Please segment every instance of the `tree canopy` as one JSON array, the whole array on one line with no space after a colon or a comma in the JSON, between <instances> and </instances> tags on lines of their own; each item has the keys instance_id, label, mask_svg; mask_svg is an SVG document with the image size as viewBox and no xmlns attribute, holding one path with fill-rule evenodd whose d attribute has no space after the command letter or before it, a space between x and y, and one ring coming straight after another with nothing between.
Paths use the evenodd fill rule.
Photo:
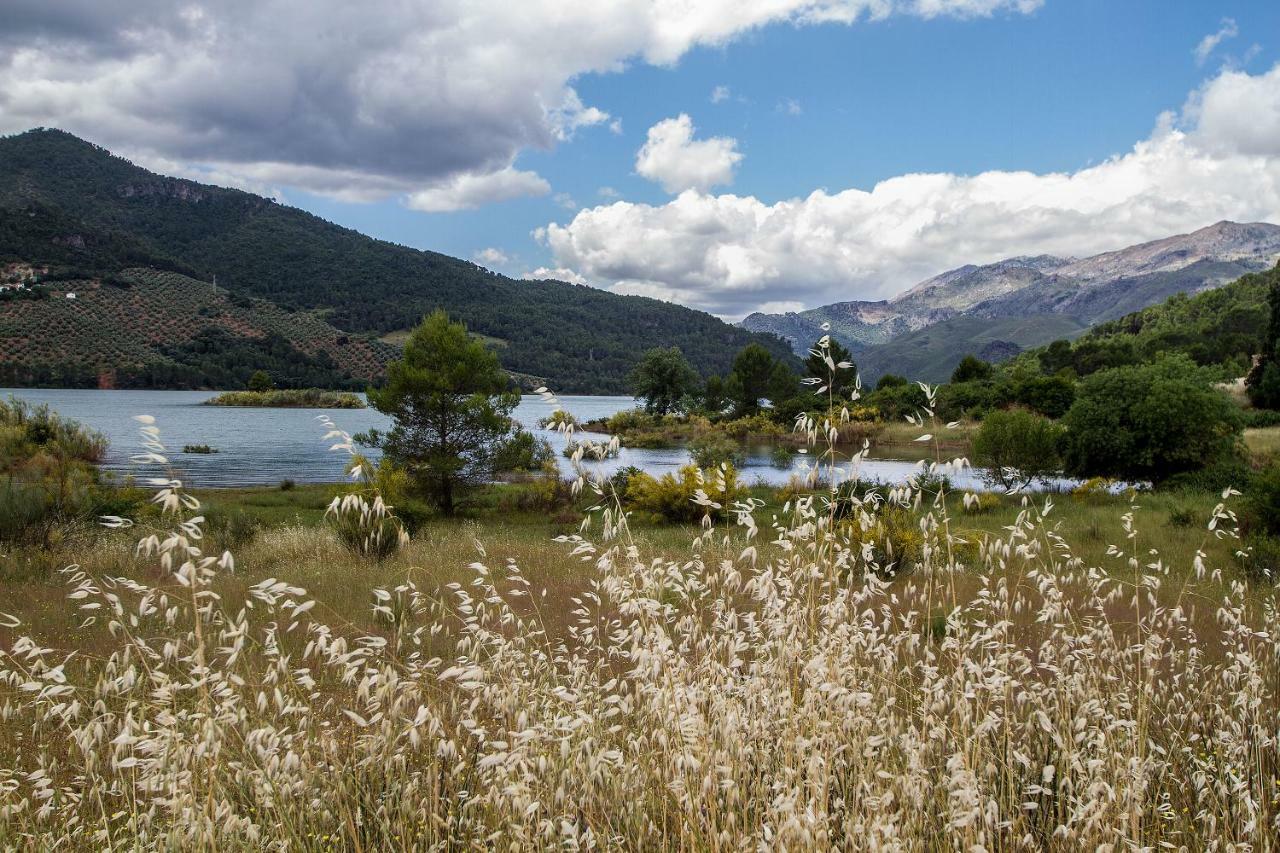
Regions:
<instances>
[{"instance_id":1,"label":"tree canopy","mask_svg":"<svg viewBox=\"0 0 1280 853\"><path fill-rule=\"evenodd\" d=\"M1158 483L1175 475L1213 465L1234 453L1242 424L1237 408L1223 393L1212 387L1212 375L1183 355L1169 355L1149 363L1101 370L1085 379L1062 423L1068 428L1063 454L1067 473L1078 476L1103 476Z\"/></svg>"},{"instance_id":2,"label":"tree canopy","mask_svg":"<svg viewBox=\"0 0 1280 853\"><path fill-rule=\"evenodd\" d=\"M391 431L379 441L387 459L407 473L417 491L447 515L453 514L464 491L487 480L493 475L494 459L515 428L510 415L520 400L494 354L480 342L470 337L464 325L451 321L443 311L435 311L414 330L405 347L403 358L389 364L385 386L369 391L369 403L395 420Z\"/></svg>"},{"instance_id":3,"label":"tree canopy","mask_svg":"<svg viewBox=\"0 0 1280 853\"><path fill-rule=\"evenodd\" d=\"M631 394L643 401L646 409L652 414L663 415L681 410L686 400L697 392L699 384L699 375L690 365L678 347L654 348L647 350L629 377Z\"/></svg>"}]
</instances>

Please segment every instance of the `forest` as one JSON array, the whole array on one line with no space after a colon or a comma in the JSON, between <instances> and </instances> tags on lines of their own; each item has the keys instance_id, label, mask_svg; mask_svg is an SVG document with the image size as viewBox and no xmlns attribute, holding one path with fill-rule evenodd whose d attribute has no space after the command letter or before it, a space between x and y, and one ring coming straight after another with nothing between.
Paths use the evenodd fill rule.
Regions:
<instances>
[{"instance_id":1,"label":"forest","mask_svg":"<svg viewBox=\"0 0 1280 853\"><path fill-rule=\"evenodd\" d=\"M471 332L493 340L504 369L538 378L566 393L621 393L641 351L653 345L679 346L704 375L727 372L736 351L755 341L780 358L794 358L781 338L747 332L704 313L656 300L555 281L514 280L457 258L380 241L261 196L153 174L63 131L38 130L0 139L0 261L38 262L103 276L137 265L179 272L239 293L268 300L290 311L319 309L330 324L347 332L385 334L406 331L437 307L466 324Z\"/></svg>"}]
</instances>

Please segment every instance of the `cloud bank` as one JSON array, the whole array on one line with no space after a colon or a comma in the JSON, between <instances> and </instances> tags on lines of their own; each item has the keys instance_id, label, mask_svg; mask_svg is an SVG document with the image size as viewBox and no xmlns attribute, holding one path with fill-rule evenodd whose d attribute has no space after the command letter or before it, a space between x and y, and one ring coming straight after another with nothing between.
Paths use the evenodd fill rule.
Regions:
<instances>
[{"instance_id":1,"label":"cloud bank","mask_svg":"<svg viewBox=\"0 0 1280 853\"><path fill-rule=\"evenodd\" d=\"M613 291L661 297L736 319L764 304L812 306L842 300L885 298L947 268L1023 254L1085 255L1196 229L1223 219L1280 222L1280 67L1260 75L1225 70L1192 94L1180 112L1160 115L1152 133L1126 153L1072 173L988 172L970 176L943 173L902 175L882 181L869 190L818 191L770 204L753 197L688 190L662 206L619 202L580 211L568 224L552 224L538 232L554 257L553 265Z\"/></svg>"},{"instance_id":2,"label":"cloud bank","mask_svg":"<svg viewBox=\"0 0 1280 853\"><path fill-rule=\"evenodd\" d=\"M616 72L632 61L670 65L695 46L726 44L744 33L769 24L849 23L894 15L969 17L1033 11L1042 0L619 0L605 4L526 0L515 6L504 0L229 0L201 5L157 0L6 0L0 32L0 134L41 126L58 126L138 159L177 161L236 176L241 183L287 185L350 200L415 193L415 205L436 211L545 189L513 164L522 149L548 149L587 127L618 123L602 110L582 103L571 83L582 74Z\"/></svg>"}]
</instances>

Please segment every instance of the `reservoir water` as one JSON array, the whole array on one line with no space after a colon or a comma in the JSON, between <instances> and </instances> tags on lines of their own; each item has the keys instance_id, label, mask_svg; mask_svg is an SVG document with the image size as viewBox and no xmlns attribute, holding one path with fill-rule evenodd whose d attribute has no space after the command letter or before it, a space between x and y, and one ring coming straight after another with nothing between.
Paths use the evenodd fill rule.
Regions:
<instances>
[{"instance_id":1,"label":"reservoir water","mask_svg":"<svg viewBox=\"0 0 1280 853\"><path fill-rule=\"evenodd\" d=\"M112 391L81 389L0 389L1 395L11 395L35 404L47 404L54 410L106 435L110 443L104 467L121 475L141 472L129 459L139 448L137 415L153 415L175 472L193 488L277 484L287 478L299 483L342 481L346 455L330 451L317 415L327 414L339 427L353 434L375 428L387 430L390 420L373 409L348 410L226 407L201 405L216 392L200 391ZM676 471L690 460L683 448L653 449L624 448L618 458L590 464L605 473L631 465L654 475ZM745 482L784 483L807 463L806 457L797 457L792 468L775 467L766 447L753 450L740 473ZM635 407L635 400L621 396L562 396L561 404L583 422ZM915 462L890 459L867 459L857 473L862 479L897 484L919 469ZM538 420L550 414L553 407L537 396L524 396L514 415L528 429L549 439L559 455L566 441L561 434L537 429ZM980 471L967 471L951 478L956 488L983 489ZM203 445L218 449L215 455L181 453L183 445ZM562 471L569 472L569 461L560 457Z\"/></svg>"}]
</instances>

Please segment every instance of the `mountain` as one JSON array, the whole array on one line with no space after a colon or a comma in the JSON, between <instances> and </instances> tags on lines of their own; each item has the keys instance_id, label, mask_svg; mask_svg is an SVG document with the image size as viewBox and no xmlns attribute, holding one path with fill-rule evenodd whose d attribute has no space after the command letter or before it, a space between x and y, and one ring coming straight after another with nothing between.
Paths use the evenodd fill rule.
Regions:
<instances>
[{"instance_id":1,"label":"mountain","mask_svg":"<svg viewBox=\"0 0 1280 853\"><path fill-rule=\"evenodd\" d=\"M332 327L333 335L362 340L375 353L375 339L397 340L433 308L443 308L493 345L505 368L514 373L539 378L561 393L615 393L625 391L627 375L646 348L677 345L704 374L727 372L736 352L755 341L779 355L790 355L785 341L735 327L707 314L645 297L625 296L563 282L514 280L460 259L377 240L257 195L152 173L70 134L42 129L0 139L0 263L47 269L46 275L101 283L132 269L168 271L227 290L231 295L263 300L286 313L301 312ZM95 300L121 299L125 289L103 287ZM66 301L49 307L51 323L73 309ZM94 350L94 359L105 364L105 350ZM307 348L289 338L300 352Z\"/></svg>"},{"instance_id":2,"label":"mountain","mask_svg":"<svg viewBox=\"0 0 1280 853\"><path fill-rule=\"evenodd\" d=\"M750 315L739 324L753 331L774 333L787 339L800 354L821 334L821 324L830 324L832 334L856 353L866 381L875 381L883 370L920 370L910 377L932 382L943 381L962 356L990 346L989 355L1008 357L1021 349L1071 335L1097 323L1119 318L1180 293L1198 293L1272 266L1280 255L1280 226L1263 223L1241 224L1224 221L1188 234L1171 237L1081 259L1050 256L1016 257L984 265L967 265L940 274L887 301L835 303L799 313Z\"/></svg>"},{"instance_id":3,"label":"mountain","mask_svg":"<svg viewBox=\"0 0 1280 853\"><path fill-rule=\"evenodd\" d=\"M1074 338L1087 330L1087 326L1074 318L1057 315L1039 315L1023 318L1016 317L993 320L967 316L958 316L900 336L883 344L871 347L857 354L855 360L864 385L873 386L881 376L891 373L933 383L946 382L961 357L971 353L986 361L996 363L1014 357L1024 350L1053 340Z\"/></svg>"}]
</instances>

